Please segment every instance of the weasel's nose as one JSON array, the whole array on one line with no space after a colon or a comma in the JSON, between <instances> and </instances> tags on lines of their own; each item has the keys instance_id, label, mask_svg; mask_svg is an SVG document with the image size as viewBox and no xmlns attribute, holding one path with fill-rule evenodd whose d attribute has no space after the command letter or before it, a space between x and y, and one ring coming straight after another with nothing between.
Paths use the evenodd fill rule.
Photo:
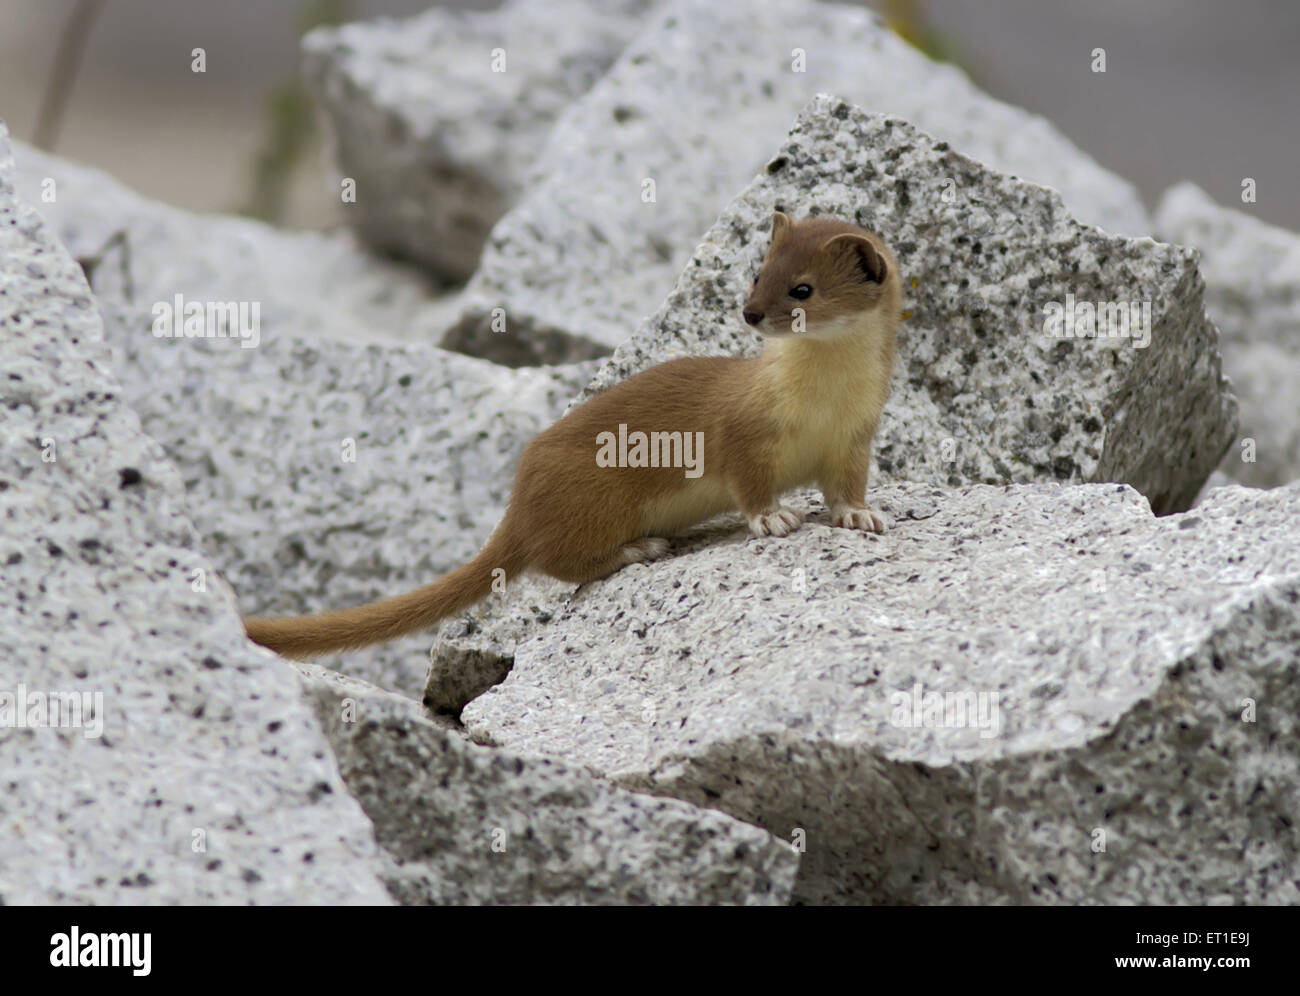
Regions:
<instances>
[{"instance_id":1,"label":"weasel's nose","mask_svg":"<svg viewBox=\"0 0 1300 996\"><path fill-rule=\"evenodd\" d=\"M745 321L751 326L756 326L765 318L764 313L745 309L742 313Z\"/></svg>"}]
</instances>

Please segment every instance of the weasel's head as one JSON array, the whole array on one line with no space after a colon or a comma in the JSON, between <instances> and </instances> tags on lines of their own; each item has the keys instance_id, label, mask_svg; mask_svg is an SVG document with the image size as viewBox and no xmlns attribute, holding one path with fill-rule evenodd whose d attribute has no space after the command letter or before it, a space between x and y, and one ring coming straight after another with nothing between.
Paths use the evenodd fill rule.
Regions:
<instances>
[{"instance_id":1,"label":"weasel's head","mask_svg":"<svg viewBox=\"0 0 1300 996\"><path fill-rule=\"evenodd\" d=\"M836 339L882 326L891 329L896 325L901 307L901 282L894 256L877 235L851 224L827 218L811 218L794 221L779 211L773 215L772 242L741 312L745 322L767 337L805 336L816 339Z\"/></svg>"}]
</instances>

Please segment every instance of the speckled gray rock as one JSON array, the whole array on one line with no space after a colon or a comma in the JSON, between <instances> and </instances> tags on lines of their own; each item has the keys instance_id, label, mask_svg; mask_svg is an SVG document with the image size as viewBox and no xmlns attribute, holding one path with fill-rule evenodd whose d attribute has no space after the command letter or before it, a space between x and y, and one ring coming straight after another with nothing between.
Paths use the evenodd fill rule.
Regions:
<instances>
[{"instance_id":1,"label":"speckled gray rock","mask_svg":"<svg viewBox=\"0 0 1300 996\"><path fill-rule=\"evenodd\" d=\"M22 184L37 193L45 177L54 177L59 200L48 206L59 235L77 256L93 254L116 229L129 232L133 298L128 300L113 256L95 266L97 293L125 396L180 471L205 552L235 588L245 614L294 614L355 605L420 586L473 556L503 513L517 455L533 436L551 422L592 373L589 366L513 371L418 341L400 342L401 322L418 318L431 304L390 267L316 237L288 235L238 219L196 217L142 198L102 174L19 148ZM258 347L244 349L236 339L155 338L150 307L178 292L188 300L264 299ZM423 687L432 635L420 634L331 659L338 668L418 698Z\"/></svg>"},{"instance_id":2,"label":"speckled gray rock","mask_svg":"<svg viewBox=\"0 0 1300 996\"><path fill-rule=\"evenodd\" d=\"M873 447L871 480L916 480L949 485L1019 481L1124 481L1144 493L1157 513L1187 508L1234 436L1237 405L1220 371L1217 332L1205 314L1194 250L1108 234L1072 220L1056 193L991 171L896 119L871 114L821 95L802 113L769 167L722 212L662 305L601 369L586 395L659 362L684 354L757 352L761 343L739 318L739 307L768 246L772 209L845 218L883 234L899 259L910 316L902 323L893 389ZM1149 303L1149 345L1140 349L1137 335L1063 338L1048 333L1049 308L1085 304ZM950 202L941 195L948 178L958 192Z\"/></svg>"},{"instance_id":3,"label":"speckled gray rock","mask_svg":"<svg viewBox=\"0 0 1300 996\"><path fill-rule=\"evenodd\" d=\"M421 262L445 279L462 280L472 273L488 230L516 199L556 116L607 69L636 30L651 0L603 0L598 6L579 0L510 0L498 9L484 12L435 9L405 21L381 20L315 30L302 43L304 77L333 124L338 169L356 182L357 201L344 205L348 221L371 245Z\"/></svg>"},{"instance_id":4,"label":"speckled gray rock","mask_svg":"<svg viewBox=\"0 0 1300 996\"><path fill-rule=\"evenodd\" d=\"M791 845L756 827L680 801L626 792L560 763L467 743L462 735L441 725L413 702L315 666L300 667L306 692L333 744L345 779L374 822L376 837L392 859L385 876L392 894L407 904L785 904L789 899L799 859Z\"/></svg>"},{"instance_id":5,"label":"speckled gray rock","mask_svg":"<svg viewBox=\"0 0 1300 996\"><path fill-rule=\"evenodd\" d=\"M512 665L514 648L550 621L562 611L575 586L538 573L526 573L509 586L505 592L492 595L455 618L446 620L441 624L431 652L422 703L439 715L457 715L465 704L505 678Z\"/></svg>"},{"instance_id":6,"label":"speckled gray rock","mask_svg":"<svg viewBox=\"0 0 1300 996\"><path fill-rule=\"evenodd\" d=\"M1300 489L1216 489L1195 512L1155 519L1141 496L1122 485L977 485L955 490L900 483L877 495L896 525L881 538L829 527L822 513L786 539L748 540L742 529L702 531L660 562L627 568L576 595L565 612L519 648L508 680L468 705L462 716L474 738L587 766L626 786L712 806L806 844L795 900L927 903L1300 903L1294 863L1300 840L1300 661Z\"/></svg>"},{"instance_id":7,"label":"speckled gray rock","mask_svg":"<svg viewBox=\"0 0 1300 996\"><path fill-rule=\"evenodd\" d=\"M1207 310L1220 328L1225 369L1241 402L1240 437L1224 458L1221 469L1233 479L1255 487L1271 487L1300 479L1300 235L1263 223L1246 212L1220 206L1194 185L1186 182L1167 191L1158 207L1156 225L1161 238L1200 249Z\"/></svg>"},{"instance_id":8,"label":"speckled gray rock","mask_svg":"<svg viewBox=\"0 0 1300 996\"><path fill-rule=\"evenodd\" d=\"M761 4L731 4L705 0L679 0L658 9L606 77L562 116L538 158L536 177L524 199L495 228L467 294L465 313L444 344L513 364L562 361L605 353L626 338L667 293L703 233L732 196L761 169L801 108L818 92L834 93L870 109L902 117L991 168L1056 186L1075 217L1116 232L1144 235L1150 230L1140 200L1131 185L1103 169L1046 120L983 95L957 68L932 62L888 30L875 15L859 7L808 0L766 0ZM942 177L912 177L915 197L939 196ZM507 335L494 330L496 308L504 309Z\"/></svg>"},{"instance_id":9,"label":"speckled gray rock","mask_svg":"<svg viewBox=\"0 0 1300 996\"><path fill-rule=\"evenodd\" d=\"M163 361L153 343L147 347L150 365L134 367L137 373L163 363L221 388L191 395L186 378L169 378L151 393L148 383L133 377L129 397L180 468L209 554L239 593L241 607L247 614L296 614L357 605L417 588L468 560L487 538L505 510L515 463L524 446L556 417L582 378L569 370L512 371L426 346L366 347L281 337L247 353L234 349L200 352L189 342L164 347L177 356ZM418 698L424 683L433 634L423 633L326 659L335 667Z\"/></svg>"},{"instance_id":10,"label":"speckled gray rock","mask_svg":"<svg viewBox=\"0 0 1300 996\"><path fill-rule=\"evenodd\" d=\"M991 172L902 123L823 96L807 108L769 167L721 214L663 304L609 360L578 401L658 362L686 354L753 354L761 342L741 324L736 313L768 242L772 207L851 218L885 233L901 260L911 316L903 325L892 393L873 450L871 481L922 480L949 486L973 482L1123 480L1142 490L1160 513L1188 507L1233 436L1237 404L1221 375L1216 331L1205 315L1194 252L1106 234L1073 222L1053 192ZM472 611L440 631L425 692L430 706L452 712L510 670L514 646L561 609L572 587L552 585ZM1152 301L1150 346L1135 349L1132 338L1064 339L1044 335L1042 307L1071 294L1082 301ZM946 202L941 193L950 177L960 195Z\"/></svg>"},{"instance_id":11,"label":"speckled gray rock","mask_svg":"<svg viewBox=\"0 0 1300 996\"><path fill-rule=\"evenodd\" d=\"M369 821L344 788L329 748L284 662L244 640L231 592L199 551L196 532L185 514L183 485L158 444L143 433L109 368L98 315L82 273L33 209L14 198L11 155L0 123L0 566L0 902L12 904L324 904L389 902ZM89 694L78 726L28 724L43 717L35 695L74 695ZM194 591L194 571L206 573L206 591Z\"/></svg>"},{"instance_id":12,"label":"speckled gray rock","mask_svg":"<svg viewBox=\"0 0 1300 996\"><path fill-rule=\"evenodd\" d=\"M38 209L76 258L90 262L91 283L98 299L135 301L147 315L155 302L172 302L176 293L191 301L238 301L258 303L263 338L290 329L314 340L330 338L353 342L437 341L459 309L457 297L439 294L416 270L370 255L350 233L285 232L253 220L233 216L197 215L142 196L106 174L14 141L18 195ZM125 232L125 247L110 240Z\"/></svg>"}]
</instances>

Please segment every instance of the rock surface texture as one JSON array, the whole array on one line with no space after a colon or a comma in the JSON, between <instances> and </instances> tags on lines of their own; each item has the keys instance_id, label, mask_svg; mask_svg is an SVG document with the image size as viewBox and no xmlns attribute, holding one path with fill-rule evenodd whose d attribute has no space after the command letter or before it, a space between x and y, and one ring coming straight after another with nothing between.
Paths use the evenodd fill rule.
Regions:
<instances>
[{"instance_id":1,"label":"rock surface texture","mask_svg":"<svg viewBox=\"0 0 1300 996\"><path fill-rule=\"evenodd\" d=\"M1219 206L1193 184L1183 183L1167 191L1158 208L1156 225L1161 238L1198 249L1206 286L1206 307L1221 331L1224 368L1241 403L1241 425L1238 439L1225 456L1219 469L1235 480L1254 487L1273 487L1300 479L1300 235L1261 222L1245 212Z\"/></svg>"},{"instance_id":2,"label":"rock surface texture","mask_svg":"<svg viewBox=\"0 0 1300 996\"><path fill-rule=\"evenodd\" d=\"M1156 242L1136 193L1039 118L990 99L955 69L930 62L857 5L781 0L741 6L704 0L510 0L491 12L445 12L319 31L304 40L305 75L335 126L339 170L356 185L349 233L289 234L249 220L192 215L142 198L104 175L0 139L0 904L1300 904L1300 339L1300 239L1176 186L1160 205ZM763 344L738 313L769 243L773 212L849 220L882 235L896 255L905 297L891 396L872 446L868 496L890 525L882 535L835 528L815 491L785 497L806 519L786 538L753 538L736 512L672 537L666 555L580 586L528 575L429 632L309 664L292 664L245 640L240 614L293 615L356 605L418 588L471 558L502 517L521 450L567 409L651 366L686 355L755 356Z\"/></svg>"},{"instance_id":3,"label":"rock surface texture","mask_svg":"<svg viewBox=\"0 0 1300 996\"><path fill-rule=\"evenodd\" d=\"M21 198L38 208L63 243L86 268L97 299L133 303L147 315L156 302L172 303L179 292L186 301L256 302L264 339L290 330L315 340L337 339L347 342L434 342L460 307L456 297L442 294L414 269L372 256L348 233L285 232L258 221L234 216L199 215L144 197L103 172L50 154L20 142L13 142L17 171L13 181Z\"/></svg>"},{"instance_id":4,"label":"rock surface texture","mask_svg":"<svg viewBox=\"0 0 1300 996\"><path fill-rule=\"evenodd\" d=\"M873 446L869 494L878 482L919 480L950 487L971 483L1125 481L1143 492L1159 514L1189 507L1234 435L1237 404L1220 371L1217 331L1206 316L1193 250L1105 233L1072 220L1052 191L992 172L898 120L861 111L835 98L820 96L803 112L765 171L721 213L659 309L604 363L578 401L653 365L686 354L754 354L762 343L736 315L768 244L772 210L847 218L888 236L905 280L908 316L902 324L892 392ZM560 610L571 588L545 583L443 626L425 691L430 707L453 712L509 669L513 645ZM1128 337L1058 338L1044 332L1047 305L1072 301L1149 303L1149 344L1139 348L1135 325ZM959 194L944 198L945 177Z\"/></svg>"},{"instance_id":5,"label":"rock surface texture","mask_svg":"<svg viewBox=\"0 0 1300 996\"><path fill-rule=\"evenodd\" d=\"M872 454L883 480L910 479L950 485L1020 481L1125 481L1146 495L1157 514L1188 507L1233 437L1237 407L1221 373L1217 332L1206 316L1193 250L1108 234L1072 220L1055 193L989 170L894 118L869 114L834 97L818 96L802 113L764 172L721 212L662 305L601 369L585 397L665 359L692 353L754 353L761 345L738 317L738 309L768 246L772 211L844 218L882 234L896 253L907 291L893 388ZM1051 333L1052 308L1084 304L1149 306L1149 345L1141 347L1135 323L1127 336L1062 337ZM944 198L945 177L955 181L955 197Z\"/></svg>"},{"instance_id":6,"label":"rock surface texture","mask_svg":"<svg viewBox=\"0 0 1300 996\"><path fill-rule=\"evenodd\" d=\"M6 904L332 904L389 902L369 821L345 789L329 747L283 662L244 640L232 593L199 550L199 538L185 513L183 485L157 443L144 434L110 368L99 316L82 272L33 209L14 196L12 157L0 125L0 547L0 899Z\"/></svg>"},{"instance_id":7,"label":"rock surface texture","mask_svg":"<svg viewBox=\"0 0 1300 996\"><path fill-rule=\"evenodd\" d=\"M374 821L376 837L390 857L385 878L393 895L406 904L716 904L779 905L788 903L799 859L791 844L711 809L619 789L565 764L468 743L462 734L431 719L415 702L314 666L300 667L308 697L332 742L346 782Z\"/></svg>"},{"instance_id":8,"label":"rock surface texture","mask_svg":"<svg viewBox=\"0 0 1300 996\"><path fill-rule=\"evenodd\" d=\"M59 237L77 257L90 258L117 231L126 232L129 295L115 251L91 269L124 396L179 469L205 552L235 588L245 614L295 614L360 604L425 584L469 559L494 528L505 506L515 461L530 438L552 421L591 375L591 366L511 370L418 341L399 341L409 322L430 321L437 305L403 273L335 240L278 233L264 225L235 219L200 218L142 198L103 174L19 147L20 187L35 197L51 178L58 198L46 207ZM167 338L153 335L154 306L169 305L178 293L191 302L240 300L261 305L257 347L245 349L238 338ZM338 668L417 697L424 682L430 638L426 633L336 658Z\"/></svg>"},{"instance_id":9,"label":"rock surface texture","mask_svg":"<svg viewBox=\"0 0 1300 996\"><path fill-rule=\"evenodd\" d=\"M774 0L748 5L679 0L658 7L609 73L563 114L541 150L526 194L494 229L467 295L464 314L444 344L515 365L603 355L625 339L660 302L719 211L765 164L798 112L819 92L833 93L865 108L901 117L991 168L1057 187L1075 217L1118 233L1146 235L1150 227L1133 186L1100 167L1046 120L983 95L958 69L934 63L894 35L876 16L859 7L816 0ZM940 197L944 176L906 176L917 200ZM859 173L838 175L839 184L861 183Z\"/></svg>"},{"instance_id":10,"label":"rock surface texture","mask_svg":"<svg viewBox=\"0 0 1300 996\"><path fill-rule=\"evenodd\" d=\"M590 768L625 786L711 806L806 844L794 897L803 902L944 903L1297 903L1295 867L1300 821L1300 546L1294 540L1300 489L1218 489L1194 512L1154 519L1142 497L1123 485L972 487L951 490L912 484L885 487L878 497L896 524L884 537L856 535L814 518L786 539L749 540L740 529L703 531L659 563L629 567L575 597L564 612L517 649L508 680L468 705L462 716L474 738Z\"/></svg>"},{"instance_id":11,"label":"rock surface texture","mask_svg":"<svg viewBox=\"0 0 1300 996\"><path fill-rule=\"evenodd\" d=\"M637 28L651 0L603 0L599 5L575 0L510 0L498 9L484 12L435 9L405 21L382 20L314 30L303 41L303 73L334 128L337 167L356 184L356 202L345 204L349 222L373 247L418 261L444 280L463 280L473 272L487 232L516 199L552 124L569 102L587 90L610 65Z\"/></svg>"}]
</instances>

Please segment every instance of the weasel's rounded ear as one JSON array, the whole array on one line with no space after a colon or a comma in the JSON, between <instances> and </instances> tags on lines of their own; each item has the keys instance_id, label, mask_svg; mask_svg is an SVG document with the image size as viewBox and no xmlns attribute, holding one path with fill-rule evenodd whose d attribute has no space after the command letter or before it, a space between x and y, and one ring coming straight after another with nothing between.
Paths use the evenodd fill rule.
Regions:
<instances>
[{"instance_id":1,"label":"weasel's rounded ear","mask_svg":"<svg viewBox=\"0 0 1300 996\"><path fill-rule=\"evenodd\" d=\"M831 238L822 247L824 251L834 254L846 253L851 255L867 281L883 284L889 272L888 266L883 256L876 248L869 239L864 236L852 233L845 233Z\"/></svg>"},{"instance_id":2,"label":"weasel's rounded ear","mask_svg":"<svg viewBox=\"0 0 1300 996\"><path fill-rule=\"evenodd\" d=\"M772 220L772 228L771 239L773 243L788 233L789 229L793 226L793 222L788 215L780 211L775 211Z\"/></svg>"}]
</instances>

